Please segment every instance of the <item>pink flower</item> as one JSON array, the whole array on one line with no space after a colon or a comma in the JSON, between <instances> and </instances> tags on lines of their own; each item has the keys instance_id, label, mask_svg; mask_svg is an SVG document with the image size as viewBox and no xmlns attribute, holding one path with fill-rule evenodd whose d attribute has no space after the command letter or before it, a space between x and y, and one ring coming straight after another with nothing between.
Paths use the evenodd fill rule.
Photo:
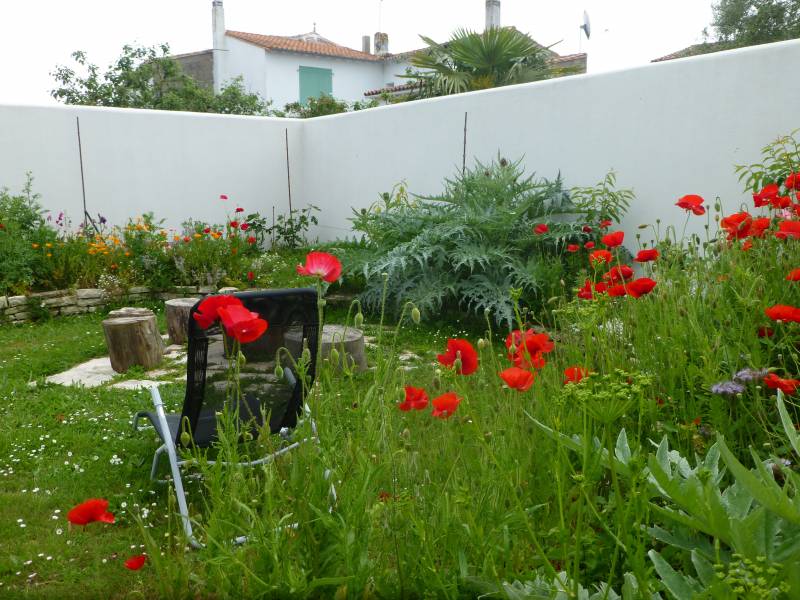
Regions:
<instances>
[{"instance_id":1,"label":"pink flower","mask_svg":"<svg viewBox=\"0 0 800 600\"><path fill-rule=\"evenodd\" d=\"M311 252L307 254L305 265L297 265L296 269L297 273L303 276L318 276L328 283L332 283L338 280L341 274L342 268L340 261L333 255L323 252Z\"/></svg>"}]
</instances>

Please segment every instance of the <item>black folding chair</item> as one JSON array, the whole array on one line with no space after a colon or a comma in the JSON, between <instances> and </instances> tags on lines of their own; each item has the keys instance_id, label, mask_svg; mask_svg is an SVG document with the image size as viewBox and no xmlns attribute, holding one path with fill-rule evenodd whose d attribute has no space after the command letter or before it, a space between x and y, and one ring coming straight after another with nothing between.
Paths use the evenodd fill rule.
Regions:
<instances>
[{"instance_id":1,"label":"black folding chair","mask_svg":"<svg viewBox=\"0 0 800 600\"><path fill-rule=\"evenodd\" d=\"M192 316L197 310L200 302L193 307L189 319L186 393L181 414L166 414L157 386L150 387L154 411L141 411L135 415L133 426L136 431L142 417L151 422L163 444L155 450L150 478L157 481L156 475L161 455L166 452L169 461L180 513L188 540L195 547L202 547L193 534L181 474L181 467L190 461L178 459L177 448L189 445L208 447L217 440L218 414L225 410L236 416L240 430L256 435L265 428L264 417L269 416L268 426L271 434L280 434L288 444L277 451L251 462L227 463L233 466L254 466L267 463L310 440L316 440L316 425L310 418L311 436L297 441L291 440L291 433L305 409L304 395L314 381L319 327L316 291L311 288L235 293L249 311L258 313L269 325L266 333L254 342L240 346L247 361L240 368L241 397L236 403L229 387L228 377L230 340L224 340L224 333L219 322L204 331ZM281 380L275 375L276 353L282 347L287 349L295 361L299 361L304 348L308 348L310 356L304 385L288 360L279 359L285 374ZM331 486L331 494L335 500L335 490ZM243 542L246 538L237 538L235 542Z\"/></svg>"}]
</instances>

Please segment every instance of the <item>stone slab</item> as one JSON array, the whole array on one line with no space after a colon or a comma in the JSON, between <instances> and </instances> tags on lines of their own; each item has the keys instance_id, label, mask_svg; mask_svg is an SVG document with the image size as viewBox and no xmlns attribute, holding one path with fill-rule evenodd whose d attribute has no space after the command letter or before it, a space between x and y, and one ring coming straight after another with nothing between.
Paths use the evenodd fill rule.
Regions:
<instances>
[{"instance_id":1,"label":"stone slab","mask_svg":"<svg viewBox=\"0 0 800 600\"><path fill-rule=\"evenodd\" d=\"M89 388L101 386L116 377L117 373L112 369L109 357L104 357L91 360L77 365L66 371L46 378L46 382L66 386L81 386Z\"/></svg>"},{"instance_id":2,"label":"stone slab","mask_svg":"<svg viewBox=\"0 0 800 600\"><path fill-rule=\"evenodd\" d=\"M103 305L107 302L105 298L98 298L84 299L78 298L77 303L78 306L87 307L94 307Z\"/></svg>"},{"instance_id":3,"label":"stone slab","mask_svg":"<svg viewBox=\"0 0 800 600\"><path fill-rule=\"evenodd\" d=\"M15 307L27 304L27 296L12 296L7 298L8 306L11 307Z\"/></svg>"},{"instance_id":4,"label":"stone slab","mask_svg":"<svg viewBox=\"0 0 800 600\"><path fill-rule=\"evenodd\" d=\"M43 299L41 300L47 299L70 295L72 293L68 290L56 290L52 291L30 293L29 297L34 298Z\"/></svg>"},{"instance_id":5,"label":"stone slab","mask_svg":"<svg viewBox=\"0 0 800 600\"><path fill-rule=\"evenodd\" d=\"M5 316L11 317L17 314L24 313L28 313L28 307L26 303L22 305L16 305L5 310Z\"/></svg>"},{"instance_id":6,"label":"stone slab","mask_svg":"<svg viewBox=\"0 0 800 600\"><path fill-rule=\"evenodd\" d=\"M4 309L8 307L8 301L6 296L0 296L0 310Z\"/></svg>"},{"instance_id":7,"label":"stone slab","mask_svg":"<svg viewBox=\"0 0 800 600\"><path fill-rule=\"evenodd\" d=\"M133 390L147 389L170 383L172 382L145 380L135 380L128 380L119 382L108 386L110 389Z\"/></svg>"},{"instance_id":8,"label":"stone slab","mask_svg":"<svg viewBox=\"0 0 800 600\"><path fill-rule=\"evenodd\" d=\"M141 286L133 286L135 287L131 287L128 291L129 294L148 294L152 291L149 287Z\"/></svg>"},{"instance_id":9,"label":"stone slab","mask_svg":"<svg viewBox=\"0 0 800 600\"><path fill-rule=\"evenodd\" d=\"M97 288L85 288L76 290L76 295L79 300L86 300L101 299L105 297L105 293L104 290Z\"/></svg>"},{"instance_id":10,"label":"stone slab","mask_svg":"<svg viewBox=\"0 0 800 600\"><path fill-rule=\"evenodd\" d=\"M61 315L67 316L68 315L83 314L81 313L88 312L86 308L78 306L65 306L60 308L59 313Z\"/></svg>"},{"instance_id":11,"label":"stone slab","mask_svg":"<svg viewBox=\"0 0 800 600\"><path fill-rule=\"evenodd\" d=\"M42 301L42 305L46 307L57 307L72 306L76 305L77 301L77 296L73 295L67 295L69 296L64 296L48 298Z\"/></svg>"}]
</instances>

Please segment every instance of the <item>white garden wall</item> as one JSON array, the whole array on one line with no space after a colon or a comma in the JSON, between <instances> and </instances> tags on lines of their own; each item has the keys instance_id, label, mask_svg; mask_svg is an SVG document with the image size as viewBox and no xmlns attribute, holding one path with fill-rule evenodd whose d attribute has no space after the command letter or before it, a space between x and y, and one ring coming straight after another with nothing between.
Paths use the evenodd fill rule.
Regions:
<instances>
[{"instance_id":1,"label":"white garden wall","mask_svg":"<svg viewBox=\"0 0 800 600\"><path fill-rule=\"evenodd\" d=\"M682 229L685 214L673 205L679 196L697 192L712 201L719 194L728 213L748 200L733 172L733 164L758 160L760 148L775 137L800 127L800 79L791 75L800 61L800 40L639 67L612 73L578 76L304 121L264 118L92 108L0 106L0 185L19 189L26 171L32 171L45 206L55 212L65 208L76 222L82 214L75 116L81 119L88 209L118 223L148 210L176 225L188 217L220 222L224 216L217 196L226 192L236 204L269 215L274 204L279 212L287 207L286 163L284 133L288 128L294 207L312 203L322 208L319 238L330 239L348 234L352 207L366 207L403 179L411 191L426 194L440 191L442 179L461 169L464 114L468 114L467 163L476 158L487 161L500 153L511 159L523 157L528 170L553 178L560 170L568 185L588 185L600 180L609 169L617 170L620 186L633 188L638 196L624 224L631 242L637 225L659 219ZM690 228L701 234L704 219L692 218Z\"/></svg>"},{"instance_id":2,"label":"white garden wall","mask_svg":"<svg viewBox=\"0 0 800 600\"><path fill-rule=\"evenodd\" d=\"M95 219L100 213L112 223L124 224L128 218L150 211L167 221L168 226L176 227L189 218L212 222L224 222L226 210L233 211L235 205L270 216L273 204L278 212L287 210L288 204L285 137L288 129L290 165L299 172L302 166L301 123L296 120L102 108L0 106L0 185L16 192L23 186L26 171L34 175L34 190L41 194L44 206L55 214L64 209L75 226L83 220L83 211L76 117L80 118L87 210ZM227 194L230 200L227 204L219 201L220 194Z\"/></svg>"},{"instance_id":3,"label":"white garden wall","mask_svg":"<svg viewBox=\"0 0 800 600\"><path fill-rule=\"evenodd\" d=\"M761 147L779 136L800 128L800 78L791 75L800 63L800 40L639 67L618 72L578 76L381 108L347 115L315 119L303 125L306 172L314 175L303 180L302 198L323 208L325 238L345 234L352 206L367 206L403 178L414 193L429 194L442 190L442 179L455 173L462 164L464 114L468 112L467 163L490 160L500 152L511 160L523 157L527 169L552 179L560 170L568 185L589 185L600 180L610 168L617 171L619 186L633 188L637 197L624 224L632 243L637 225L658 219L682 230L686 214L673 205L682 194L697 193L712 201L719 194L727 212L749 199L734 176L733 164L757 161ZM704 218L692 218L689 231L703 233Z\"/></svg>"}]
</instances>

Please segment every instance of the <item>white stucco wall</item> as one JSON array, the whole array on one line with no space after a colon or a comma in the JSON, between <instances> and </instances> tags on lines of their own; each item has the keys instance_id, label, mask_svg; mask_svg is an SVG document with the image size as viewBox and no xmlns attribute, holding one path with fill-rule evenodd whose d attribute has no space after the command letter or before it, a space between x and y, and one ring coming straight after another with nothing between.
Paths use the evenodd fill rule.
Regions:
<instances>
[{"instance_id":1,"label":"white stucco wall","mask_svg":"<svg viewBox=\"0 0 800 600\"><path fill-rule=\"evenodd\" d=\"M401 75L405 75L407 69L413 68L409 60L388 60L384 62L383 73L383 83L381 87L385 86L389 83L393 83L396 85L401 85L409 82L409 80L401 77Z\"/></svg>"},{"instance_id":2,"label":"white stucco wall","mask_svg":"<svg viewBox=\"0 0 800 600\"><path fill-rule=\"evenodd\" d=\"M80 117L88 212L94 217L102 213L111 223L124 224L128 219L149 211L166 220L168 227L176 227L189 218L221 223L236 205L271 216L273 204L278 212L286 211L288 205L285 134L288 128L290 153L293 176L299 179L302 166L302 142L298 120L104 108L0 106L0 184L17 193L23 185L26 171L32 171L35 191L41 194L44 206L55 214L64 209L75 226L83 219L80 168L76 130L76 117ZM219 200L220 193L230 197L228 204Z\"/></svg>"},{"instance_id":3,"label":"white stucco wall","mask_svg":"<svg viewBox=\"0 0 800 600\"><path fill-rule=\"evenodd\" d=\"M662 220L662 229L671 224L681 231L686 214L673 205L682 194L698 193L711 202L719 195L727 213L751 200L738 183L732 165L759 160L761 146L800 127L800 78L786 77L787 65L800 64L800 40L656 64L612 73L579 76L398 105L304 121L102 108L0 106L0 185L19 190L29 169L46 207L56 212L66 208L75 222L81 219L80 175L74 117L81 116L88 209L119 223L148 210L176 225L189 217L220 222L225 217L217 196L228 193L233 202L269 215L274 204L279 212L287 209L284 131L288 127L294 207L311 203L321 207L319 236L325 240L347 235L352 208L366 207L403 179L413 193L428 194L440 192L443 180L461 167L464 113L468 114L467 157L488 161L500 152L509 159L523 158L528 171L552 178L560 171L568 185L592 185L614 168L621 187L634 188L637 198L623 224L632 243L639 224ZM692 217L688 230L703 234L704 219Z\"/></svg>"},{"instance_id":4,"label":"white stucco wall","mask_svg":"<svg viewBox=\"0 0 800 600\"><path fill-rule=\"evenodd\" d=\"M363 101L363 93L368 89L381 86L383 64L379 62L372 62L275 51L266 52L267 91L265 96L273 101L273 108L282 109L287 103L299 101L299 67L303 66L328 69L332 69L332 93L335 98L348 101Z\"/></svg>"},{"instance_id":5,"label":"white stucco wall","mask_svg":"<svg viewBox=\"0 0 800 600\"><path fill-rule=\"evenodd\" d=\"M672 224L681 232L686 214L673 205L683 195L696 192L711 202L719 195L728 213L744 202L752 207L751 198L741 190L732 165L758 161L761 147L777 137L800 127L800 78L786 77L787 65L800 64L800 40L653 64L617 72L572 77L378 108L368 111L313 119L303 125L306 171L315 174L303 181L302 198L322 208L320 235L327 239L346 233L352 206L367 206L403 179L413 193L428 194L440 192L443 178L453 175L461 167L464 117L468 112L467 162L491 160L499 152L510 159L523 158L527 170L552 179L560 171L568 185L590 185L600 180L611 168L617 171L619 187L633 188L637 197L623 224L632 243L639 224L662 220L662 227ZM703 235L704 218L692 218L688 230Z\"/></svg>"},{"instance_id":6,"label":"white stucco wall","mask_svg":"<svg viewBox=\"0 0 800 600\"><path fill-rule=\"evenodd\" d=\"M266 51L262 48L226 35L226 51L218 53L222 56L223 64L222 70L224 83L241 76L245 87L249 92L256 93L264 100L268 100L267 89L267 64Z\"/></svg>"}]
</instances>

